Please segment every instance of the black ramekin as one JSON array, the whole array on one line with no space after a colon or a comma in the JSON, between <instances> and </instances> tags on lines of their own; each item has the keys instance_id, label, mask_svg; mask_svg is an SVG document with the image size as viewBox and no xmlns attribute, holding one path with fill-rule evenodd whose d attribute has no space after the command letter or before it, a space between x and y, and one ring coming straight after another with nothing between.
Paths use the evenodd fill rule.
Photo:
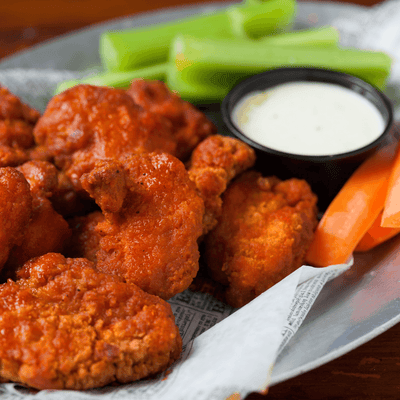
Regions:
<instances>
[{"instance_id":1,"label":"black ramekin","mask_svg":"<svg viewBox=\"0 0 400 400\"><path fill-rule=\"evenodd\" d=\"M255 149L257 156L256 168L266 176L275 175L282 179L295 177L307 180L319 198L319 209L324 210L357 167L376 150L386 142L394 128L393 117L393 107L388 98L378 89L358 77L347 74L325 69L296 67L297 68L279 68L255 75L242 81L233 88L224 99L221 106L223 121L233 135L250 145ZM265 90L289 82L310 82L310 81L336 84L354 91L367 99L377 107L384 120L385 128L380 136L371 143L353 151L339 154L319 156L302 155L286 153L269 148L254 141L247 137L232 121L232 112L238 101L250 93Z\"/></svg>"}]
</instances>

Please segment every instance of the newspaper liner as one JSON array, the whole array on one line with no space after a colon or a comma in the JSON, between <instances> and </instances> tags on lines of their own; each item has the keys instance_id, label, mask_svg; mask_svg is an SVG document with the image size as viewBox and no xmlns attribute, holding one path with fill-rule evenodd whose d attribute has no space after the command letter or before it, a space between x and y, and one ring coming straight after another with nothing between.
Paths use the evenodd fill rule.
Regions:
<instances>
[{"instance_id":1,"label":"newspaper liner","mask_svg":"<svg viewBox=\"0 0 400 400\"><path fill-rule=\"evenodd\" d=\"M215 400L226 399L234 394L244 397L252 391L264 392L267 388L275 361L279 353L295 334L326 282L346 271L353 264L352 260L345 264L321 269L303 266L244 307L236 310L206 294L188 290L169 300L183 339L184 347L181 357L168 371L153 379L144 380L127 385L113 386L83 392L69 391L34 391L13 383L0 384L0 395L3 400L35 398L39 399L65 399L70 396L78 400L88 400L97 398L150 400L179 399ZM351 19L341 18L330 22L340 31L342 44L347 46L386 51L392 56L394 63L387 93L394 103L397 120L400 116L400 106L396 101L400 96L400 0L391 0L372 8L360 10L357 16ZM65 79L78 79L89 73L53 70L20 69L0 70L0 82L25 101L39 110L43 111L57 84Z\"/></svg>"}]
</instances>

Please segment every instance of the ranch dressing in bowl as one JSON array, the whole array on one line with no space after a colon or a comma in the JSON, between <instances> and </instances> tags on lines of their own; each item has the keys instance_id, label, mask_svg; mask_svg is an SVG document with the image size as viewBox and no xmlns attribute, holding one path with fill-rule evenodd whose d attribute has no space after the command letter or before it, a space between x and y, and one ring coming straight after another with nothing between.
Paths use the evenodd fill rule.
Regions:
<instances>
[{"instance_id":1,"label":"ranch dressing in bowl","mask_svg":"<svg viewBox=\"0 0 400 400\"><path fill-rule=\"evenodd\" d=\"M377 139L383 132L385 128L385 122L381 113L375 105L363 96L352 90L336 84L323 82L309 82L295 81L281 84L263 91L249 93L237 102L231 114L232 121L247 137L255 142L274 150L299 155L319 156L340 154L350 152L368 145Z\"/></svg>"},{"instance_id":2,"label":"ranch dressing in bowl","mask_svg":"<svg viewBox=\"0 0 400 400\"><path fill-rule=\"evenodd\" d=\"M221 104L222 118L230 134L252 146L256 153L257 158L255 168L262 172L264 176L276 176L281 179L296 178L305 179L319 198L318 205L321 211L325 209L358 166L379 148L395 138L396 127L393 121L393 106L385 94L367 82L353 75L321 68L294 67L284 67L266 71L244 79L231 89Z\"/></svg>"}]
</instances>

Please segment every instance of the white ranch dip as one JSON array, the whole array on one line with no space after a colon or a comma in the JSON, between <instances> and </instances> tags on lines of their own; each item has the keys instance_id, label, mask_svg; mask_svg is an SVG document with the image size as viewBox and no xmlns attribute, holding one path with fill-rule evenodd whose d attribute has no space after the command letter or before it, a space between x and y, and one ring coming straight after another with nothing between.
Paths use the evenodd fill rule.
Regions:
<instances>
[{"instance_id":1,"label":"white ranch dip","mask_svg":"<svg viewBox=\"0 0 400 400\"><path fill-rule=\"evenodd\" d=\"M234 124L249 138L258 143L275 150L300 155L330 155L343 153L358 149L372 142L382 134L385 126L383 118L378 109L369 101L359 94L349 89L335 84L315 82L294 82L280 85L263 92L254 92L240 100L233 110L232 117Z\"/></svg>"}]
</instances>

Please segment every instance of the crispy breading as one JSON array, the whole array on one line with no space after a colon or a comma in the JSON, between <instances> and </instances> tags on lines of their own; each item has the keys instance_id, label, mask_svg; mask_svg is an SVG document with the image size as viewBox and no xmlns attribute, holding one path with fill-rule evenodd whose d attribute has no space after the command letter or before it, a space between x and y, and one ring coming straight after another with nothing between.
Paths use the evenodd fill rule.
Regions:
<instances>
[{"instance_id":1,"label":"crispy breading","mask_svg":"<svg viewBox=\"0 0 400 400\"><path fill-rule=\"evenodd\" d=\"M99 87L88 85L78 85L53 97L34 129L34 136L38 146L32 156L53 161L57 167L63 171L77 192L81 189L79 180L82 174L89 172L98 160L112 158L117 159L130 154L160 150L176 156L188 155L196 143L215 128L200 111L195 111L199 127L187 117L193 109L170 93L156 106L148 99L142 102L146 109L135 102L125 90L106 87ZM171 99L172 105L167 107Z\"/></svg>"},{"instance_id":2,"label":"crispy breading","mask_svg":"<svg viewBox=\"0 0 400 400\"><path fill-rule=\"evenodd\" d=\"M18 97L13 94L5 87L0 85L0 120L22 120L26 122L31 125L35 124L40 116L39 112L21 101Z\"/></svg>"},{"instance_id":3,"label":"crispy breading","mask_svg":"<svg viewBox=\"0 0 400 400\"><path fill-rule=\"evenodd\" d=\"M202 232L202 219L204 211L204 203L194 187L182 162L167 153L145 153L130 156L120 160L105 160L98 162L91 172L82 176L82 186L96 201L102 209L105 219L95 226L95 235L101 236L99 241L91 235L93 224L89 221L80 226L78 239L81 243L79 247L85 252L80 256L96 258L96 266L100 271L119 275L128 281L136 284L147 292L167 299L189 287L198 270L199 251L197 241ZM93 252L93 246L100 246L97 252Z\"/></svg>"},{"instance_id":4,"label":"crispy breading","mask_svg":"<svg viewBox=\"0 0 400 400\"><path fill-rule=\"evenodd\" d=\"M71 218L75 216L80 216L85 215L97 209L97 207L95 203L87 194L80 191L76 191L71 181L64 171L57 170L57 188L54 190L50 199L55 210L65 218Z\"/></svg>"},{"instance_id":5,"label":"crispy breading","mask_svg":"<svg viewBox=\"0 0 400 400\"><path fill-rule=\"evenodd\" d=\"M79 179L83 173L89 172L97 161L106 158L113 158L117 159L126 154L160 149L173 154L176 148L176 144L172 136L169 122L163 117L150 112L137 105L133 100L124 90L105 87L99 87L88 85L78 85L55 96L50 100L43 115L39 120L34 130L34 136L40 150L53 160L58 168L64 171L76 189L80 189Z\"/></svg>"},{"instance_id":6,"label":"crispy breading","mask_svg":"<svg viewBox=\"0 0 400 400\"><path fill-rule=\"evenodd\" d=\"M205 235L216 226L218 218L221 214L222 201L221 196L226 189L230 181L247 169L252 167L255 162L255 153L253 149L242 141L234 138L218 135L214 135L207 138L196 147L192 154L188 168L190 178L195 184L197 189L205 204L205 213L203 219L203 234Z\"/></svg>"},{"instance_id":7,"label":"crispy breading","mask_svg":"<svg viewBox=\"0 0 400 400\"><path fill-rule=\"evenodd\" d=\"M29 184L22 173L11 167L0 168L0 250L0 271L9 257L9 253L13 246L21 244L25 233L26 226L29 222L32 210L32 199Z\"/></svg>"},{"instance_id":8,"label":"crispy breading","mask_svg":"<svg viewBox=\"0 0 400 400\"><path fill-rule=\"evenodd\" d=\"M244 173L228 187L223 196L223 204L222 213L217 226L205 239L207 264L213 278L227 286L226 299L229 304L235 307L241 307L271 287L300 266L313 237L313 232L317 223L317 198L304 180L292 179L281 181L276 177L263 178L259 172L249 171Z\"/></svg>"},{"instance_id":9,"label":"crispy breading","mask_svg":"<svg viewBox=\"0 0 400 400\"><path fill-rule=\"evenodd\" d=\"M179 357L181 350L181 339L170 306L162 300L144 292L134 285L125 283L115 276L96 272L89 261L84 259L67 259L57 253L50 253L27 263L19 273L20 279L15 282L11 280L0 286L0 375L3 380L7 379L39 389L87 389L103 386L113 382L125 383L140 379L164 370Z\"/></svg>"},{"instance_id":10,"label":"crispy breading","mask_svg":"<svg viewBox=\"0 0 400 400\"><path fill-rule=\"evenodd\" d=\"M0 85L0 167L11 166L16 166L26 162L29 158L30 151L34 145L34 140L32 130L40 115L38 112L22 102L18 97L13 94L5 87Z\"/></svg>"},{"instance_id":11,"label":"crispy breading","mask_svg":"<svg viewBox=\"0 0 400 400\"><path fill-rule=\"evenodd\" d=\"M104 222L105 218L101 211L95 211L87 215L74 217L69 221L69 225L72 231L72 234L66 248L65 253L68 257L76 258L77 257L84 257L95 263L97 262L96 254L100 248L100 242L101 236L96 227L100 222Z\"/></svg>"},{"instance_id":12,"label":"crispy breading","mask_svg":"<svg viewBox=\"0 0 400 400\"><path fill-rule=\"evenodd\" d=\"M216 126L203 113L190 103L181 99L177 94L170 91L164 82L158 81L151 81L140 79L132 81L130 88L126 91L134 100L138 104L144 108L156 114L161 115L170 121L172 129L173 136L176 141L177 145L176 151L173 155L182 160L186 160L198 143L205 139L209 135L216 134L217 130Z\"/></svg>"},{"instance_id":13,"label":"crispy breading","mask_svg":"<svg viewBox=\"0 0 400 400\"><path fill-rule=\"evenodd\" d=\"M14 277L15 271L22 267L25 262L32 258L51 252L62 252L65 243L70 236L71 232L67 222L62 216L55 211L49 199L57 187L57 170L51 163L43 161L30 161L16 168L22 173L29 184L32 198L32 210L31 217L24 229L23 239L19 244L14 246L10 252L5 268L8 272L8 277Z\"/></svg>"}]
</instances>

